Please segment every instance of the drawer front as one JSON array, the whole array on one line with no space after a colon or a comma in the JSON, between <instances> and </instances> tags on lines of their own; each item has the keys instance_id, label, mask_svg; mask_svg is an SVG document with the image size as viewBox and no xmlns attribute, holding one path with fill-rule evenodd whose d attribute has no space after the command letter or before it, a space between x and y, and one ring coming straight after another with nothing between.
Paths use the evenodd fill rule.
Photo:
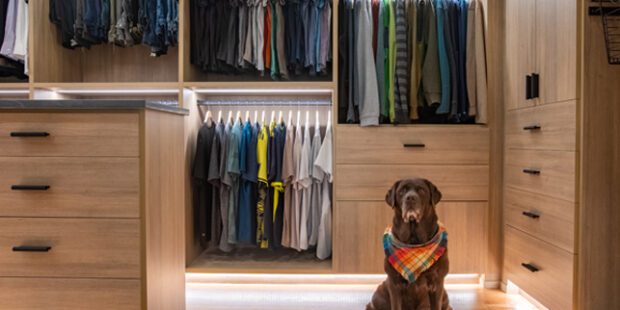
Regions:
<instances>
[{"instance_id":1,"label":"drawer front","mask_svg":"<svg viewBox=\"0 0 620 310\"><path fill-rule=\"evenodd\" d=\"M0 297L3 309L37 310L42 309L54 310L75 309L89 309L96 310L101 309L136 310L141 309L141 285L140 280L81 279L22 278L0 278Z\"/></svg>"},{"instance_id":2,"label":"drawer front","mask_svg":"<svg viewBox=\"0 0 620 310\"><path fill-rule=\"evenodd\" d=\"M139 113L0 113L0 156L112 156L139 157ZM30 133L47 134L47 136L18 136L32 134Z\"/></svg>"},{"instance_id":3,"label":"drawer front","mask_svg":"<svg viewBox=\"0 0 620 310\"><path fill-rule=\"evenodd\" d=\"M511 227L506 225L505 234L505 270L507 278L549 309L572 309L573 291L574 255L530 236ZM531 267L537 268L538 272L532 272L521 264L527 264Z\"/></svg>"},{"instance_id":4,"label":"drawer front","mask_svg":"<svg viewBox=\"0 0 620 310\"><path fill-rule=\"evenodd\" d=\"M572 202L576 202L576 152L556 151L514 150L510 150L506 152L505 163L505 176L506 184L516 188L543 195Z\"/></svg>"},{"instance_id":5,"label":"drawer front","mask_svg":"<svg viewBox=\"0 0 620 310\"><path fill-rule=\"evenodd\" d=\"M480 164L487 165L489 161L489 128L478 126L426 126L412 127L408 126L363 128L365 127L343 125L339 127L336 137L336 143L339 148L336 160L338 164L471 164Z\"/></svg>"},{"instance_id":6,"label":"drawer front","mask_svg":"<svg viewBox=\"0 0 620 310\"><path fill-rule=\"evenodd\" d=\"M507 112L505 132L506 138L506 146L510 149L527 149L554 150L575 151L577 138L576 123L577 123L576 112L577 106L576 101L571 101L567 102L557 103L522 109ZM535 129L537 125L540 129Z\"/></svg>"},{"instance_id":7,"label":"drawer front","mask_svg":"<svg viewBox=\"0 0 620 310\"><path fill-rule=\"evenodd\" d=\"M139 217L139 194L140 190L139 159L134 158L30 157L0 157L0 170L2 174L0 181L0 216L25 217L94 217L135 218ZM27 185L49 186L48 190L17 190L12 186L29 186Z\"/></svg>"},{"instance_id":8,"label":"drawer front","mask_svg":"<svg viewBox=\"0 0 620 310\"><path fill-rule=\"evenodd\" d=\"M52 219L0 218L0 277L77 277L100 278L140 278L140 221L136 219ZM16 251L14 247L49 247L49 251L38 252L28 251L24 248L23 251Z\"/></svg>"},{"instance_id":9,"label":"drawer front","mask_svg":"<svg viewBox=\"0 0 620 310\"><path fill-rule=\"evenodd\" d=\"M572 253L576 253L574 242L575 238L575 220L576 204L569 202L514 189L507 187L504 192L505 206L505 215L507 224L529 233L538 238Z\"/></svg>"},{"instance_id":10,"label":"drawer front","mask_svg":"<svg viewBox=\"0 0 620 310\"><path fill-rule=\"evenodd\" d=\"M420 177L428 179L436 185L442 193L444 201L488 201L488 184L489 170L488 166L479 166L475 165L467 166L414 165L337 165L336 170L338 181L336 195L336 200L384 201L387 192L395 182L401 179L415 177Z\"/></svg>"},{"instance_id":11,"label":"drawer front","mask_svg":"<svg viewBox=\"0 0 620 310\"><path fill-rule=\"evenodd\" d=\"M382 237L386 227L392 224L393 212L389 206L381 202L337 202L337 206L334 210L335 218L346 219L339 221L339 225L334 226L334 269L340 273L384 273L383 267L384 255L382 243ZM450 273L456 274L473 273L482 273L485 249L484 243L479 241L484 240L484 216L487 204L483 202L468 202L464 203L442 202L437 207L439 220L445 224L449 233L448 253L450 261Z\"/></svg>"}]
</instances>

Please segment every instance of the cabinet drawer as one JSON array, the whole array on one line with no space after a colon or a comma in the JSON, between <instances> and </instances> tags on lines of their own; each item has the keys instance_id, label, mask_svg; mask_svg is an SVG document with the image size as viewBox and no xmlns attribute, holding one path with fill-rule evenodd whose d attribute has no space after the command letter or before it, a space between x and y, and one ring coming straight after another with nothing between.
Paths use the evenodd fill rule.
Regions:
<instances>
[{"instance_id":1,"label":"cabinet drawer","mask_svg":"<svg viewBox=\"0 0 620 310\"><path fill-rule=\"evenodd\" d=\"M575 100L566 102L557 103L522 109L507 112L505 132L506 138L506 146L510 149L531 149L575 151L577 138L576 123L577 123L576 114L577 105Z\"/></svg>"},{"instance_id":2,"label":"cabinet drawer","mask_svg":"<svg viewBox=\"0 0 620 310\"><path fill-rule=\"evenodd\" d=\"M139 157L139 115L135 113L36 113L0 113L0 156L114 156ZM46 136L19 136L33 133Z\"/></svg>"},{"instance_id":3,"label":"cabinet drawer","mask_svg":"<svg viewBox=\"0 0 620 310\"><path fill-rule=\"evenodd\" d=\"M101 219L45 219L23 218L0 218L0 277L77 277L100 278L140 278L140 221L136 219L117 219L113 220ZM15 251L17 247L49 247L49 251Z\"/></svg>"},{"instance_id":4,"label":"cabinet drawer","mask_svg":"<svg viewBox=\"0 0 620 310\"><path fill-rule=\"evenodd\" d=\"M572 309L573 291L574 255L530 236L511 227L506 225L505 234L505 270L507 278L549 309ZM527 269L523 264L527 265L531 268L535 268L539 270L534 272Z\"/></svg>"},{"instance_id":5,"label":"cabinet drawer","mask_svg":"<svg viewBox=\"0 0 620 310\"><path fill-rule=\"evenodd\" d=\"M505 171L506 183L513 187L539 194L561 199L572 202L576 202L575 188L576 176L576 152L557 151L515 150L509 150L506 152L505 165Z\"/></svg>"},{"instance_id":6,"label":"cabinet drawer","mask_svg":"<svg viewBox=\"0 0 620 310\"><path fill-rule=\"evenodd\" d=\"M514 189L507 187L504 192L505 198L505 209L506 223L514 227L531 234L538 238L572 253L575 253L574 239L575 237L575 220L576 204L569 202Z\"/></svg>"},{"instance_id":7,"label":"cabinet drawer","mask_svg":"<svg viewBox=\"0 0 620 310\"><path fill-rule=\"evenodd\" d=\"M417 165L337 165L336 170L338 181L336 195L336 200L367 200L384 201L386 193L396 181L406 178L419 177L428 179L436 185L442 193L444 201L488 201L488 181L489 171L488 166L479 165L463 166Z\"/></svg>"},{"instance_id":8,"label":"cabinet drawer","mask_svg":"<svg viewBox=\"0 0 620 310\"><path fill-rule=\"evenodd\" d=\"M339 127L336 137L336 143L339 147L336 162L340 164L473 164L482 164L487 165L489 161L489 129L481 126L419 126L378 127L368 128L344 125Z\"/></svg>"},{"instance_id":9,"label":"cabinet drawer","mask_svg":"<svg viewBox=\"0 0 620 310\"><path fill-rule=\"evenodd\" d=\"M139 218L139 194L140 190L139 163L139 158L32 157L0 157L0 170L2 174L0 181L0 216L29 217L126 217ZM12 186L29 186L27 185L49 186L48 190L18 190Z\"/></svg>"},{"instance_id":10,"label":"cabinet drawer","mask_svg":"<svg viewBox=\"0 0 620 310\"><path fill-rule=\"evenodd\" d=\"M80 279L25 278L0 278L0 297L3 309L37 310L42 309L54 310L69 309L90 309L95 310L102 309L137 310L141 308L140 280Z\"/></svg>"},{"instance_id":11,"label":"cabinet drawer","mask_svg":"<svg viewBox=\"0 0 620 310\"><path fill-rule=\"evenodd\" d=\"M337 206L334 210L336 218L344 219L339 224L334 226L334 266L336 271L340 273L384 273L383 266L384 255L382 241L383 234L387 226L392 224L393 212L387 204L380 202L337 202ZM480 240L484 240L484 216L487 204L483 202L468 202L464 203L440 202L437 207L438 218L446 226L449 235L448 252L450 263L450 273L460 274L471 273L483 273L484 252L485 246Z\"/></svg>"}]
</instances>

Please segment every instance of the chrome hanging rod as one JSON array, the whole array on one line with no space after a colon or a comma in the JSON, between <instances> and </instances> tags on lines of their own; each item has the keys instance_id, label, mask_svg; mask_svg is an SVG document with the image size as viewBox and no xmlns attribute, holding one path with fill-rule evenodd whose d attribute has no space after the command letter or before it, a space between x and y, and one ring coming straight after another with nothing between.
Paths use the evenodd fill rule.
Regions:
<instances>
[{"instance_id":1,"label":"chrome hanging rod","mask_svg":"<svg viewBox=\"0 0 620 310\"><path fill-rule=\"evenodd\" d=\"M210 99L208 100L204 100L198 101L198 105L203 106L288 106L292 107L311 106L331 106L332 104L331 100L283 100L282 99L276 100L268 99L270 100L216 100Z\"/></svg>"}]
</instances>

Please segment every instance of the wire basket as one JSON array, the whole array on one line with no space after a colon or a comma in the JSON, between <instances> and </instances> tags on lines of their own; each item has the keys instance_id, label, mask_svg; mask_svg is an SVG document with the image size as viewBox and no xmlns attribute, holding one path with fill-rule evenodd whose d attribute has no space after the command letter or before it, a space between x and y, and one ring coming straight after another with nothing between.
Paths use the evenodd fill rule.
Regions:
<instances>
[{"instance_id":1,"label":"wire basket","mask_svg":"<svg viewBox=\"0 0 620 310\"><path fill-rule=\"evenodd\" d=\"M613 64L615 65L620 64L620 0L599 0L599 12L602 18L604 29L606 47L609 64Z\"/></svg>"}]
</instances>

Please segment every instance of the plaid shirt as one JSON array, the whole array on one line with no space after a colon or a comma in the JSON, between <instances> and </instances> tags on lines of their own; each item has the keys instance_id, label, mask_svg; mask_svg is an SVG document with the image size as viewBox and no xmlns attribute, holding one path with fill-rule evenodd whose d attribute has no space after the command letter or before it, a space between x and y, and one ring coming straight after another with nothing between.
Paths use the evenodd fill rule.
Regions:
<instances>
[{"instance_id":1,"label":"plaid shirt","mask_svg":"<svg viewBox=\"0 0 620 310\"><path fill-rule=\"evenodd\" d=\"M386 256L393 267L407 280L413 284L419 276L434 265L446 251L447 245L447 231L443 225L439 222L439 230L431 240L425 244L415 245L405 244L395 238L392 232L392 228L390 225L386 230L383 239L384 249Z\"/></svg>"}]
</instances>

